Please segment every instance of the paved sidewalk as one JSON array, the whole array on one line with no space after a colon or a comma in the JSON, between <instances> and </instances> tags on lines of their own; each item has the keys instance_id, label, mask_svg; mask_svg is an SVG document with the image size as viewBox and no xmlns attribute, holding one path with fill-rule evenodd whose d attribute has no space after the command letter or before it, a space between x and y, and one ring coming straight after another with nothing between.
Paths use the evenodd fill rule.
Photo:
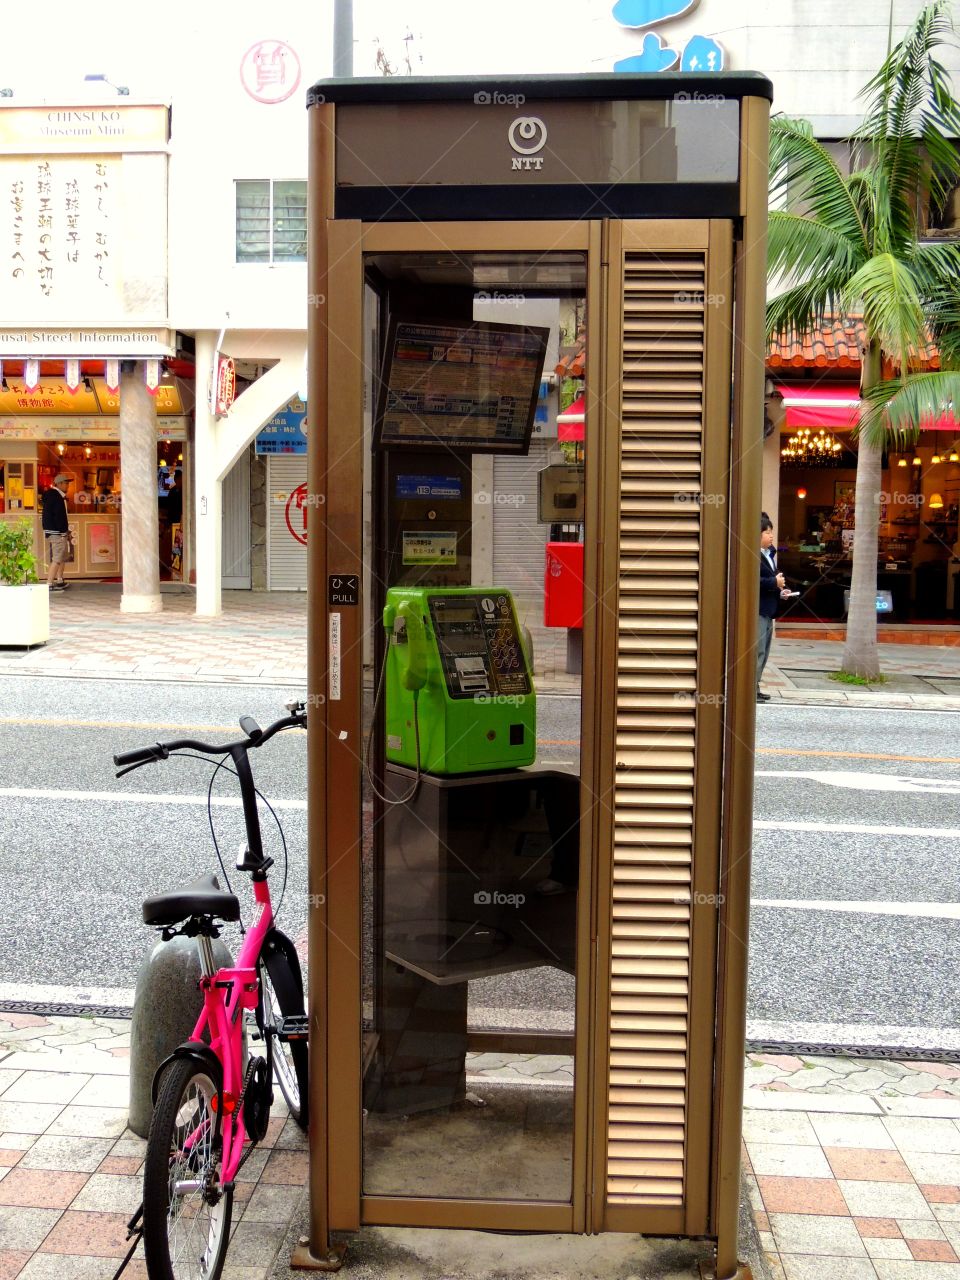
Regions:
<instances>
[{"instance_id":1,"label":"paved sidewalk","mask_svg":"<svg viewBox=\"0 0 960 1280\"><path fill-rule=\"evenodd\" d=\"M150 615L120 614L120 584L77 584L51 599L51 637L47 644L30 651L0 648L0 674L12 674L275 684L281 686L306 682L306 594L225 590L220 618L197 618L193 590L174 583L163 586L163 612ZM825 674L838 669L843 645L833 640L775 639L763 683L777 703L960 709L960 646L881 644L881 664L889 682L870 690L836 683ZM537 687L540 693L577 693L580 679L558 671L538 676Z\"/></svg>"},{"instance_id":2,"label":"paved sidewalk","mask_svg":"<svg viewBox=\"0 0 960 1280\"><path fill-rule=\"evenodd\" d=\"M747 1058L743 1160L759 1241L773 1280L960 1280L960 1065L751 1053ZM0 1280L108 1280L126 1251L125 1224L139 1201L144 1143L126 1128L129 1030L127 1020L0 1012ZM235 1205L236 1228L223 1280L267 1280L287 1273L290 1237L297 1232L307 1171L305 1140L278 1101L266 1141L241 1171ZM674 1244L649 1241L643 1247L663 1248L664 1266L645 1275L689 1274ZM348 1255L344 1276L388 1274L369 1266L370 1240ZM396 1268L396 1254L389 1275L416 1277L433 1272L433 1263ZM471 1074L478 1088L495 1064L476 1061ZM125 1276L145 1280L145 1269L139 1249ZM391 1233L379 1232L374 1244L382 1248ZM532 1064L525 1060L516 1070L529 1076Z\"/></svg>"}]
</instances>

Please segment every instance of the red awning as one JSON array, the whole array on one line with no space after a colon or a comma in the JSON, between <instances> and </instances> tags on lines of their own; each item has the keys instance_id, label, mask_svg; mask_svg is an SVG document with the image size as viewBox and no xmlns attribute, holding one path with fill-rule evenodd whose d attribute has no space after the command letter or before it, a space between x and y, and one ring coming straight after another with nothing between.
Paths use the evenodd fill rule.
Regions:
<instances>
[{"instance_id":1,"label":"red awning","mask_svg":"<svg viewBox=\"0 0 960 1280\"><path fill-rule=\"evenodd\" d=\"M584 441L585 405L585 396L583 392L557 417L559 441Z\"/></svg>"},{"instance_id":2,"label":"red awning","mask_svg":"<svg viewBox=\"0 0 960 1280\"><path fill-rule=\"evenodd\" d=\"M821 384L816 387L805 385L779 385L778 391L784 402L786 427L792 431L802 427L836 430L850 430L858 425L860 403L859 388L841 384ZM946 412L934 420L923 421L919 425L921 431L939 431L960 434L960 422L953 413Z\"/></svg>"},{"instance_id":3,"label":"red awning","mask_svg":"<svg viewBox=\"0 0 960 1280\"><path fill-rule=\"evenodd\" d=\"M787 427L792 430L805 427L816 428L824 427L833 430L850 430L858 424L860 399L858 386L822 385L815 387L800 385L782 385L777 389L784 402Z\"/></svg>"}]
</instances>

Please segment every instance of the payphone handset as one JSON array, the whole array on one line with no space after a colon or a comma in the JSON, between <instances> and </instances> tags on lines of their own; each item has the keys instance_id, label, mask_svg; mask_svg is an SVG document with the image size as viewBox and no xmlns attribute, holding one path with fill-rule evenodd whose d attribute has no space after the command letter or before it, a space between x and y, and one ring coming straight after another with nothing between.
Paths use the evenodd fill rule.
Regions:
<instances>
[{"instance_id":1,"label":"payphone handset","mask_svg":"<svg viewBox=\"0 0 960 1280\"><path fill-rule=\"evenodd\" d=\"M386 760L433 774L457 775L533 764L536 754L536 699L530 666L510 592L500 588L390 588L383 616L389 639L386 662L385 739Z\"/></svg>"}]
</instances>

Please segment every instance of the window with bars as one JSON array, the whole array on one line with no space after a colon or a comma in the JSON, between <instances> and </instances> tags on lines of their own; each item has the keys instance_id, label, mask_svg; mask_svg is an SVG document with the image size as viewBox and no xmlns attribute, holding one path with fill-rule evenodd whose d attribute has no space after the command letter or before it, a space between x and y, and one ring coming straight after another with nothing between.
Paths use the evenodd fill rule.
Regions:
<instances>
[{"instance_id":1,"label":"window with bars","mask_svg":"<svg viewBox=\"0 0 960 1280\"><path fill-rule=\"evenodd\" d=\"M307 214L306 204L307 186L305 181L262 180L236 180L236 262L241 263L259 263L306 262Z\"/></svg>"}]
</instances>

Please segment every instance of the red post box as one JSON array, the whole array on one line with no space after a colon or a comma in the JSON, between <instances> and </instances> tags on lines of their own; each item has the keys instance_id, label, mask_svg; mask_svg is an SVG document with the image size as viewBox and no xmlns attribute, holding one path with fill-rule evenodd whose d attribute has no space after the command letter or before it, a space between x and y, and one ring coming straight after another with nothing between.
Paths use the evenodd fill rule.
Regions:
<instances>
[{"instance_id":1,"label":"red post box","mask_svg":"<svg viewBox=\"0 0 960 1280\"><path fill-rule=\"evenodd\" d=\"M550 627L583 628L583 568L584 546L579 542L547 542L546 547L546 558L544 604L544 625Z\"/></svg>"}]
</instances>

